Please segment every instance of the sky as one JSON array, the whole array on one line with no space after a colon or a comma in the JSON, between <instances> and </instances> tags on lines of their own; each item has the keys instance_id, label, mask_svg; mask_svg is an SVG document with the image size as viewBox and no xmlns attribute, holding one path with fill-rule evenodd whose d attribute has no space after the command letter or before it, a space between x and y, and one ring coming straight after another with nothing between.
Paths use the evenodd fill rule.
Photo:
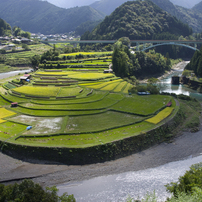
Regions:
<instances>
[{"instance_id":1,"label":"sky","mask_svg":"<svg viewBox=\"0 0 202 202\"><path fill-rule=\"evenodd\" d=\"M79 6L84 6L89 5L96 1L100 1L98 0L44 0L47 1L57 6L64 8L69 8ZM169 0L174 4L179 5L187 8L191 8L202 0Z\"/></svg>"},{"instance_id":2,"label":"sky","mask_svg":"<svg viewBox=\"0 0 202 202\"><path fill-rule=\"evenodd\" d=\"M89 5L96 1L97 0L46 0L49 2L57 6L65 8L69 8L79 6L84 6Z\"/></svg>"}]
</instances>

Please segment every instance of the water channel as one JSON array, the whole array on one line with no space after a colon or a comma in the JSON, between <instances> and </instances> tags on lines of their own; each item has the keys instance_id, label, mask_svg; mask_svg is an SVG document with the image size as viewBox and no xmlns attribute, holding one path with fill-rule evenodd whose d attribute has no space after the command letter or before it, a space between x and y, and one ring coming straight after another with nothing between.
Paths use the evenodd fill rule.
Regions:
<instances>
[{"instance_id":1,"label":"water channel","mask_svg":"<svg viewBox=\"0 0 202 202\"><path fill-rule=\"evenodd\" d=\"M172 182L177 181L178 177L184 174L186 170L188 170L191 165L197 163L202 162L202 156L200 156L193 158L190 155L187 159L175 162L173 162L154 168L139 171L122 173L113 175L97 177L89 180L73 183L62 184L58 186L59 194L66 192L70 194L74 194L77 202L88 202L92 201L103 202L114 202L125 201L129 195L135 199L144 197L148 192L153 193L154 189L159 201L165 201L170 194L166 192L165 184ZM174 75L181 75L183 69L175 71L171 74L161 80L160 87L162 92L167 92L172 93L189 95L198 99L202 102L202 94L197 93L197 91L194 91L181 85L177 86L175 85L171 85L171 77Z\"/></svg>"}]
</instances>

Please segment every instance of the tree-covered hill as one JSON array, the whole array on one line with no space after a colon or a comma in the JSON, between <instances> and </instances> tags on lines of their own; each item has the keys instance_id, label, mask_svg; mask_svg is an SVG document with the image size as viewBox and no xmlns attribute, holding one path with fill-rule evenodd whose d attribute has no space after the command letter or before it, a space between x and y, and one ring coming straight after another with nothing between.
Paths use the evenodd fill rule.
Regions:
<instances>
[{"instance_id":1,"label":"tree-covered hill","mask_svg":"<svg viewBox=\"0 0 202 202\"><path fill-rule=\"evenodd\" d=\"M0 18L0 36L9 35L11 34L11 27L7 22Z\"/></svg>"},{"instance_id":2,"label":"tree-covered hill","mask_svg":"<svg viewBox=\"0 0 202 202\"><path fill-rule=\"evenodd\" d=\"M102 13L88 6L71 8L72 9L65 9L57 7L51 4L46 1L34 0L0 0L0 17L7 21L11 26L18 26L24 30L37 33L40 32L44 34L57 33L63 33L75 30L77 26L87 21L96 21L104 18L105 14Z\"/></svg>"},{"instance_id":3,"label":"tree-covered hill","mask_svg":"<svg viewBox=\"0 0 202 202\"><path fill-rule=\"evenodd\" d=\"M172 2L169 0L150 0L161 8L169 13L179 19L184 23L186 23L192 28L194 32L202 32L202 15L200 11L198 11L200 8L200 3L193 8L194 9L182 8L184 7L174 5L176 1L176 4L180 2L173 0L172 1ZM90 5L91 7L96 9L109 15L119 6L128 0L100 0ZM187 0L183 2L180 3L189 3L187 2L191 0ZM198 3L198 1L195 1L195 3ZM193 3L193 1L191 5L195 5Z\"/></svg>"},{"instance_id":4,"label":"tree-covered hill","mask_svg":"<svg viewBox=\"0 0 202 202\"><path fill-rule=\"evenodd\" d=\"M91 33L87 32L80 38L85 39L118 39L122 37L128 37L132 40L139 39L153 39L153 38L157 39L156 36L160 36L160 34L166 34L170 36L179 36L181 35L186 36L192 34L192 29L188 25L184 24L180 21L163 10L152 2L148 0L144 1L139 0L127 2L122 5L115 10L110 16L106 16L103 22L98 25Z\"/></svg>"}]
</instances>

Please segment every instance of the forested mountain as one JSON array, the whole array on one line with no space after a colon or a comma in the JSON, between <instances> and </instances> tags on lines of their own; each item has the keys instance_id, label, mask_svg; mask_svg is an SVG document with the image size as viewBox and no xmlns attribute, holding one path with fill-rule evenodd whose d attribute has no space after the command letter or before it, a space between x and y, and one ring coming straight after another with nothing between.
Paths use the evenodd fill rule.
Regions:
<instances>
[{"instance_id":1,"label":"forested mountain","mask_svg":"<svg viewBox=\"0 0 202 202\"><path fill-rule=\"evenodd\" d=\"M9 35L11 34L11 27L7 22L0 18L0 36Z\"/></svg>"},{"instance_id":2,"label":"forested mountain","mask_svg":"<svg viewBox=\"0 0 202 202\"><path fill-rule=\"evenodd\" d=\"M75 30L77 26L87 21L96 21L104 18L104 14L88 6L71 8L72 9L65 9L57 7L51 4L46 1L34 0L0 0L0 17L7 21L11 26L18 26L24 30L37 33L38 31L44 34L63 33Z\"/></svg>"},{"instance_id":3,"label":"forested mountain","mask_svg":"<svg viewBox=\"0 0 202 202\"><path fill-rule=\"evenodd\" d=\"M91 32L98 24L102 22L102 20L97 20L99 21L88 21L83 23L76 28L75 32L76 34L81 35L85 33L86 31L90 31Z\"/></svg>"},{"instance_id":4,"label":"forested mountain","mask_svg":"<svg viewBox=\"0 0 202 202\"><path fill-rule=\"evenodd\" d=\"M177 0L171 0L173 1L167 0L150 0L154 3L167 12L181 20L183 23L187 23L190 27L191 26L194 32L202 32L202 16L201 12L196 10L197 9L189 9L174 5L174 4L171 2L178 2ZM92 7L98 10L107 14L108 15L112 13L116 8L128 0L100 0L102 1L98 1L90 5ZM192 3L195 2L197 3L200 0L194 0L196 1L192 1ZM189 1L191 0L185 0L184 3Z\"/></svg>"},{"instance_id":5,"label":"forested mountain","mask_svg":"<svg viewBox=\"0 0 202 202\"><path fill-rule=\"evenodd\" d=\"M121 6L116 9L110 16L106 16L103 22L98 25L91 33L87 32L82 36L82 39L118 39L122 37L128 37L132 40L133 39L157 39L157 35L159 38L162 33L165 38L165 34L171 38L182 35L185 36L192 34L192 29L175 18L150 1L144 1L138 0L136 1L130 1L125 3Z\"/></svg>"}]
</instances>

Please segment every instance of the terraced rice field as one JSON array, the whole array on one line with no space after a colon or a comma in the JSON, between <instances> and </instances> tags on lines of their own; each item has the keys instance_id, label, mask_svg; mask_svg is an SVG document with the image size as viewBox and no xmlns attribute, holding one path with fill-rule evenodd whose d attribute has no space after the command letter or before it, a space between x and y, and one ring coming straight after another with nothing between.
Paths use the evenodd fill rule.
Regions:
<instances>
[{"instance_id":1,"label":"terraced rice field","mask_svg":"<svg viewBox=\"0 0 202 202\"><path fill-rule=\"evenodd\" d=\"M69 78L81 80L96 80L108 78L114 77L114 74L110 74L98 73L81 73L79 74L75 74L69 75Z\"/></svg>"},{"instance_id":2,"label":"terraced rice field","mask_svg":"<svg viewBox=\"0 0 202 202\"><path fill-rule=\"evenodd\" d=\"M0 122L0 141L8 140L13 143L25 145L55 147L82 148L104 144L140 134L140 132L145 132L155 127L176 111L174 103L173 111L167 112L165 106L172 99L170 96L154 95L141 96L135 95L128 95L128 90L132 85L112 74L105 74L100 72L82 71L65 71L58 72L44 71L39 71L34 74L30 84L8 90L1 90L0 105L3 106L0 110L0 118L6 118L7 122L3 123ZM33 86L34 82L39 81L45 82L52 79L64 81L72 79L77 82L67 87L65 86L56 87L52 85L46 86ZM18 102L18 107L10 109L10 102ZM29 125L33 126L31 130L27 131L26 128ZM7 127L10 127L7 134L5 133Z\"/></svg>"},{"instance_id":3,"label":"terraced rice field","mask_svg":"<svg viewBox=\"0 0 202 202\"><path fill-rule=\"evenodd\" d=\"M157 124L166 118L171 114L174 109L175 108L169 107L167 107L164 109L155 116L151 118L146 120L148 122L155 124Z\"/></svg>"},{"instance_id":4,"label":"terraced rice field","mask_svg":"<svg viewBox=\"0 0 202 202\"><path fill-rule=\"evenodd\" d=\"M50 97L56 97L60 90L60 88L58 87L41 87L27 86L23 86L18 88L13 89L13 91L21 94L33 96Z\"/></svg>"}]
</instances>

